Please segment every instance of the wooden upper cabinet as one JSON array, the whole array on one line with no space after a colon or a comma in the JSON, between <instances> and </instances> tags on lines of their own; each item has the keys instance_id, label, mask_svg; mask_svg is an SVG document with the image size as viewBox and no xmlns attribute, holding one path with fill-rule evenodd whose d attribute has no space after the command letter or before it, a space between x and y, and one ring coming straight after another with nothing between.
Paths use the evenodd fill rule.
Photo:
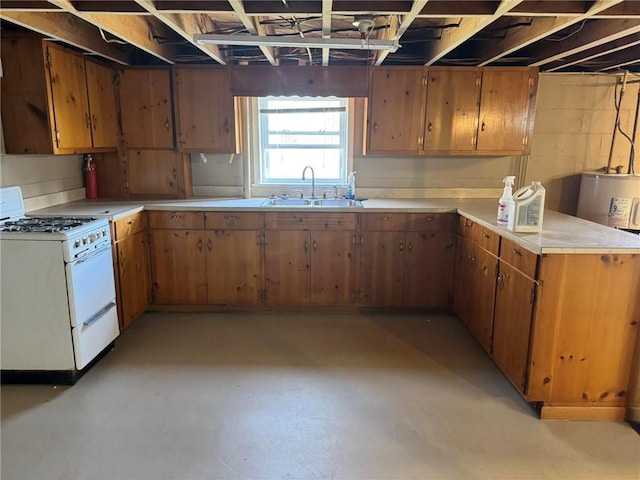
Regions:
<instances>
[{"instance_id":1,"label":"wooden upper cabinet","mask_svg":"<svg viewBox=\"0 0 640 480\"><path fill-rule=\"evenodd\" d=\"M86 84L85 63L84 58L67 52L63 49L51 45L46 47L49 70L49 80L51 100L50 109L55 124L53 135L57 148L64 149L83 149L92 147L91 130L91 122Z\"/></svg>"},{"instance_id":2,"label":"wooden upper cabinet","mask_svg":"<svg viewBox=\"0 0 640 480\"><path fill-rule=\"evenodd\" d=\"M423 117L426 89L424 84L425 72L423 68L395 68L391 67L375 69L372 73L368 107L367 134L365 149L367 154L416 154L420 153L423 134Z\"/></svg>"},{"instance_id":3,"label":"wooden upper cabinet","mask_svg":"<svg viewBox=\"0 0 640 480\"><path fill-rule=\"evenodd\" d=\"M484 70L482 76L479 123L477 145L477 150L487 152L503 152L517 154L522 153L528 149L528 132L530 121L530 108L535 90L536 76L535 70L529 69L521 69L497 68Z\"/></svg>"},{"instance_id":4,"label":"wooden upper cabinet","mask_svg":"<svg viewBox=\"0 0 640 480\"><path fill-rule=\"evenodd\" d=\"M202 67L177 67L175 71L175 86L177 103L178 129L178 147L184 151L192 151L218 153L236 153L240 151L239 138L237 134L234 99L232 95L228 68Z\"/></svg>"},{"instance_id":5,"label":"wooden upper cabinet","mask_svg":"<svg viewBox=\"0 0 640 480\"><path fill-rule=\"evenodd\" d=\"M119 71L119 90L122 127L126 148L147 148L170 149L174 148L173 115L171 89L171 71L166 69L125 69Z\"/></svg>"},{"instance_id":6,"label":"wooden upper cabinet","mask_svg":"<svg viewBox=\"0 0 640 480\"><path fill-rule=\"evenodd\" d=\"M427 71L427 93L424 140L424 151L442 152L453 151L463 153L472 152L475 148L475 141L478 123L481 72L476 69L468 69L434 68Z\"/></svg>"},{"instance_id":7,"label":"wooden upper cabinet","mask_svg":"<svg viewBox=\"0 0 640 480\"><path fill-rule=\"evenodd\" d=\"M86 74L87 88L91 118L93 147L117 147L117 126L116 99L114 85L114 75L112 69L92 62L86 62Z\"/></svg>"}]
</instances>

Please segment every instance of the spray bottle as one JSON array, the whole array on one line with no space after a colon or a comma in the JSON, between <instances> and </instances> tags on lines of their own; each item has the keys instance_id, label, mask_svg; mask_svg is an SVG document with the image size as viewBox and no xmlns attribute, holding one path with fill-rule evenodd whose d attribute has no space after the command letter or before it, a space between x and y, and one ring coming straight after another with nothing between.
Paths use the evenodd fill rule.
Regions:
<instances>
[{"instance_id":1,"label":"spray bottle","mask_svg":"<svg viewBox=\"0 0 640 480\"><path fill-rule=\"evenodd\" d=\"M358 172L354 171L348 174L347 183L346 195L347 199L355 199L355 175Z\"/></svg>"},{"instance_id":2,"label":"spray bottle","mask_svg":"<svg viewBox=\"0 0 640 480\"><path fill-rule=\"evenodd\" d=\"M507 225L514 212L513 186L515 182L515 176L506 176L503 180L505 185L502 196L499 200L498 205L497 222L500 224Z\"/></svg>"}]
</instances>

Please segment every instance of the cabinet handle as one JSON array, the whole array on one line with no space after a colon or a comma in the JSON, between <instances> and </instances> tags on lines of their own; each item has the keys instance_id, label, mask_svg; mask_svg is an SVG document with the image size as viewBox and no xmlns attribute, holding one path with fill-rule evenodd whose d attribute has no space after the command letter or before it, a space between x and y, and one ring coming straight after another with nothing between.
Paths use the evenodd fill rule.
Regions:
<instances>
[{"instance_id":1,"label":"cabinet handle","mask_svg":"<svg viewBox=\"0 0 640 480\"><path fill-rule=\"evenodd\" d=\"M378 132L378 125L376 121L373 126L373 130L375 134L376 133Z\"/></svg>"},{"instance_id":2,"label":"cabinet handle","mask_svg":"<svg viewBox=\"0 0 640 480\"><path fill-rule=\"evenodd\" d=\"M483 121L481 125L481 131L484 132L486 127L486 125L484 121Z\"/></svg>"},{"instance_id":3,"label":"cabinet handle","mask_svg":"<svg viewBox=\"0 0 640 480\"><path fill-rule=\"evenodd\" d=\"M487 232L483 232L482 235L483 238L490 239L491 237L492 236L486 233Z\"/></svg>"},{"instance_id":4,"label":"cabinet handle","mask_svg":"<svg viewBox=\"0 0 640 480\"><path fill-rule=\"evenodd\" d=\"M167 118L165 122L165 127L168 131L170 127L170 126L168 118Z\"/></svg>"},{"instance_id":5,"label":"cabinet handle","mask_svg":"<svg viewBox=\"0 0 640 480\"><path fill-rule=\"evenodd\" d=\"M212 241L209 239L207 243L207 247L210 252L212 251Z\"/></svg>"},{"instance_id":6,"label":"cabinet handle","mask_svg":"<svg viewBox=\"0 0 640 480\"><path fill-rule=\"evenodd\" d=\"M402 253L404 250L404 243L402 242L400 242L399 247L399 251Z\"/></svg>"},{"instance_id":7,"label":"cabinet handle","mask_svg":"<svg viewBox=\"0 0 640 480\"><path fill-rule=\"evenodd\" d=\"M201 239L199 239L197 243L197 247L199 251L203 251L202 250L203 243Z\"/></svg>"},{"instance_id":8,"label":"cabinet handle","mask_svg":"<svg viewBox=\"0 0 640 480\"><path fill-rule=\"evenodd\" d=\"M429 217L424 217L424 219L426 222L430 222L434 220L434 217L432 216L427 216Z\"/></svg>"},{"instance_id":9,"label":"cabinet handle","mask_svg":"<svg viewBox=\"0 0 640 480\"><path fill-rule=\"evenodd\" d=\"M504 277L503 275L499 275L497 278L497 286L500 291L502 291L504 287Z\"/></svg>"},{"instance_id":10,"label":"cabinet handle","mask_svg":"<svg viewBox=\"0 0 640 480\"><path fill-rule=\"evenodd\" d=\"M308 250L308 242L306 239L304 242L304 247L303 247L305 252L309 251Z\"/></svg>"},{"instance_id":11,"label":"cabinet handle","mask_svg":"<svg viewBox=\"0 0 640 480\"><path fill-rule=\"evenodd\" d=\"M91 119L89 113L86 113L85 117L87 129L91 129Z\"/></svg>"},{"instance_id":12,"label":"cabinet handle","mask_svg":"<svg viewBox=\"0 0 640 480\"><path fill-rule=\"evenodd\" d=\"M93 129L96 130L97 128L97 120L95 115L92 115L92 121Z\"/></svg>"},{"instance_id":13,"label":"cabinet handle","mask_svg":"<svg viewBox=\"0 0 640 480\"><path fill-rule=\"evenodd\" d=\"M226 220L238 220L238 217L234 215L230 215L222 217Z\"/></svg>"},{"instance_id":14,"label":"cabinet handle","mask_svg":"<svg viewBox=\"0 0 640 480\"><path fill-rule=\"evenodd\" d=\"M225 119L223 126L224 129L226 133L229 133L230 129L229 128L229 120L227 119Z\"/></svg>"},{"instance_id":15,"label":"cabinet handle","mask_svg":"<svg viewBox=\"0 0 640 480\"><path fill-rule=\"evenodd\" d=\"M428 132L431 132L433 127L432 122L429 122L427 129Z\"/></svg>"},{"instance_id":16,"label":"cabinet handle","mask_svg":"<svg viewBox=\"0 0 640 480\"><path fill-rule=\"evenodd\" d=\"M523 256L523 253L517 249L514 248L513 251L514 254L521 257Z\"/></svg>"},{"instance_id":17,"label":"cabinet handle","mask_svg":"<svg viewBox=\"0 0 640 480\"><path fill-rule=\"evenodd\" d=\"M177 214L172 214L168 216L170 217L168 218L173 219L183 219L184 217L183 215Z\"/></svg>"},{"instance_id":18,"label":"cabinet handle","mask_svg":"<svg viewBox=\"0 0 640 480\"><path fill-rule=\"evenodd\" d=\"M380 216L382 217L378 217L378 220L386 221L390 219L389 218L388 216Z\"/></svg>"},{"instance_id":19,"label":"cabinet handle","mask_svg":"<svg viewBox=\"0 0 640 480\"><path fill-rule=\"evenodd\" d=\"M314 240L312 246L312 247L315 251L317 248L317 241Z\"/></svg>"},{"instance_id":20,"label":"cabinet handle","mask_svg":"<svg viewBox=\"0 0 640 480\"><path fill-rule=\"evenodd\" d=\"M410 241L407 245L407 249L410 253L412 250L412 244Z\"/></svg>"},{"instance_id":21,"label":"cabinet handle","mask_svg":"<svg viewBox=\"0 0 640 480\"><path fill-rule=\"evenodd\" d=\"M132 225L134 222L134 220L129 220L127 223L127 225Z\"/></svg>"}]
</instances>

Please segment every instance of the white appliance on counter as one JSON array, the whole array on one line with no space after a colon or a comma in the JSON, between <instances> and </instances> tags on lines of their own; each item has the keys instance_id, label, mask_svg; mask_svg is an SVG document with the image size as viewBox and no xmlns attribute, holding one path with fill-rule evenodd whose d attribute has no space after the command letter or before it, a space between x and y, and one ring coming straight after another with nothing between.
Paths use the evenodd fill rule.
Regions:
<instances>
[{"instance_id":1,"label":"white appliance on counter","mask_svg":"<svg viewBox=\"0 0 640 480\"><path fill-rule=\"evenodd\" d=\"M640 175L624 174L583 173L581 183L577 212L577 216L599 223L624 230L640 231Z\"/></svg>"},{"instance_id":2,"label":"white appliance on counter","mask_svg":"<svg viewBox=\"0 0 640 480\"><path fill-rule=\"evenodd\" d=\"M0 320L1 342L0 363L3 383L75 383L92 364L111 348L119 332L115 295L110 230L106 219L70 217L33 217L25 216L21 187L0 188Z\"/></svg>"}]
</instances>

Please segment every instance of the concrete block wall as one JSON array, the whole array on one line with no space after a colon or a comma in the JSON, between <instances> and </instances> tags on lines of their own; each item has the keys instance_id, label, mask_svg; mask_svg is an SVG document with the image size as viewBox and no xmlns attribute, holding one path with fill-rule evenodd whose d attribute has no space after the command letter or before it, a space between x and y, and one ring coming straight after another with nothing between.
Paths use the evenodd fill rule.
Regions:
<instances>
[{"instance_id":1,"label":"concrete block wall","mask_svg":"<svg viewBox=\"0 0 640 480\"><path fill-rule=\"evenodd\" d=\"M531 154L528 160L526 183L539 179L547 189L546 208L574 215L577 207L581 172L594 171L607 165L615 120L614 95L616 75L564 74L541 74L538 87L537 103ZM629 84L626 89L620 113L621 128L631 136L639 84ZM616 138L612 166L623 165L625 174L629 159L630 145L628 140L618 133ZM627 80L640 79L630 75Z\"/></svg>"}]
</instances>

